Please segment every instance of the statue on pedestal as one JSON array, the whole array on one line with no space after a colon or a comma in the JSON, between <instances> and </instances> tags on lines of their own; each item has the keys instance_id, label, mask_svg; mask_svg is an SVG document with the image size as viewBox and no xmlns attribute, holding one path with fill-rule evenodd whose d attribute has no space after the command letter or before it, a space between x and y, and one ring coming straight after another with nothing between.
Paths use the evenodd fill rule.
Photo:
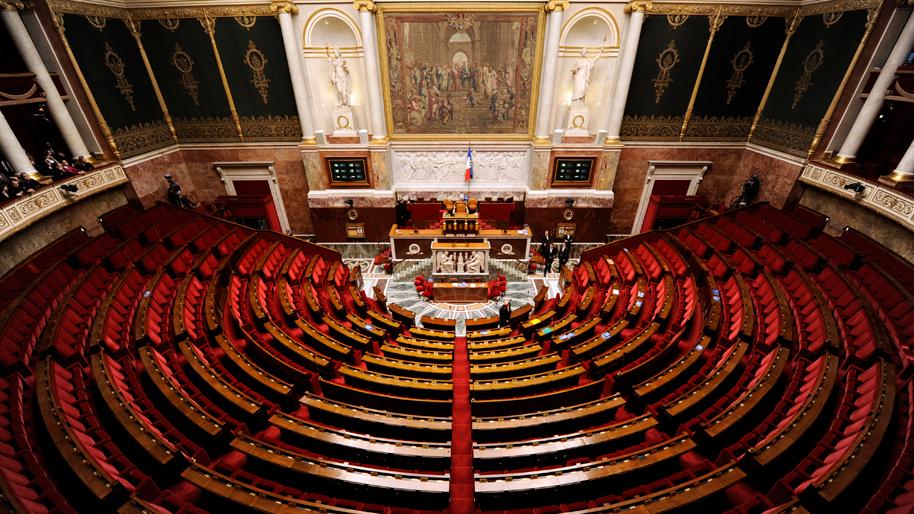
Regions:
<instances>
[{"instance_id":1,"label":"statue on pedestal","mask_svg":"<svg viewBox=\"0 0 914 514\"><path fill-rule=\"evenodd\" d=\"M352 90L350 73L347 62L342 58L342 54L339 48L333 48L331 54L331 50L328 46L326 49L330 71L330 80L336 91L336 104L334 108L334 126L333 135L355 136L355 130L350 100Z\"/></svg>"},{"instance_id":2,"label":"statue on pedestal","mask_svg":"<svg viewBox=\"0 0 914 514\"><path fill-rule=\"evenodd\" d=\"M603 51L603 46L601 45L597 54L591 59L587 57L590 48L585 47L581 51L581 57L573 64L571 71L573 82L572 95L567 132L571 135L587 135L587 120L590 112L585 103L594 68Z\"/></svg>"}]
</instances>

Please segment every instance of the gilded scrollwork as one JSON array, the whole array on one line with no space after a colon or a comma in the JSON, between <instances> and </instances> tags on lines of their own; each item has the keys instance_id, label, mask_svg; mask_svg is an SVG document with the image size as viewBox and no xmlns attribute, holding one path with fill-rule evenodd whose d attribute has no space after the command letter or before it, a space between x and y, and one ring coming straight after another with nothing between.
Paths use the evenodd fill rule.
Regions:
<instances>
[{"instance_id":1,"label":"gilded scrollwork","mask_svg":"<svg viewBox=\"0 0 914 514\"><path fill-rule=\"evenodd\" d=\"M816 127L766 118L762 118L759 122L752 137L752 142L759 143L776 150L801 157L805 157L808 148L815 134Z\"/></svg>"},{"instance_id":2,"label":"gilded scrollwork","mask_svg":"<svg viewBox=\"0 0 914 514\"><path fill-rule=\"evenodd\" d=\"M110 44L106 40L105 47L104 61L107 69L115 76L116 82L116 87L122 96L127 102L132 111L136 111L135 101L133 95L133 85L126 79L126 65L123 60L113 49Z\"/></svg>"},{"instance_id":3,"label":"gilded scrollwork","mask_svg":"<svg viewBox=\"0 0 914 514\"><path fill-rule=\"evenodd\" d=\"M821 67L824 62L825 56L823 48L824 46L824 40L819 40L815 48L808 53L804 59L803 64L804 72L794 85L794 95L791 109L795 109L799 104L805 94L812 84L812 74Z\"/></svg>"},{"instance_id":4,"label":"gilded scrollwork","mask_svg":"<svg viewBox=\"0 0 914 514\"><path fill-rule=\"evenodd\" d=\"M752 116L735 117L721 116L693 116L690 120L685 140L690 141L745 141L753 119Z\"/></svg>"},{"instance_id":5,"label":"gilded scrollwork","mask_svg":"<svg viewBox=\"0 0 914 514\"><path fill-rule=\"evenodd\" d=\"M826 28L830 28L839 21L842 17L844 13L843 11L839 11L835 12L831 12L822 14L822 21Z\"/></svg>"},{"instance_id":6,"label":"gilded scrollwork","mask_svg":"<svg viewBox=\"0 0 914 514\"><path fill-rule=\"evenodd\" d=\"M244 61L251 71L252 75L250 82L258 91L262 98L264 104L269 103L269 93L270 79L265 76L265 68L268 61L264 55L257 47L253 41L249 40L247 51L245 53Z\"/></svg>"},{"instance_id":7,"label":"gilded scrollwork","mask_svg":"<svg viewBox=\"0 0 914 514\"><path fill-rule=\"evenodd\" d=\"M671 71L680 61L680 55L675 40L671 40L666 47L656 58L656 62L658 66L658 74L656 78L652 80L655 92L655 103L659 103L668 86L673 82L671 75Z\"/></svg>"},{"instance_id":8,"label":"gilded scrollwork","mask_svg":"<svg viewBox=\"0 0 914 514\"><path fill-rule=\"evenodd\" d=\"M743 48L736 53L731 60L732 72L730 78L726 81L727 89L727 95L726 104L729 105L736 94L745 82L744 73L754 61L754 55L751 49L751 41L747 41Z\"/></svg>"},{"instance_id":9,"label":"gilded scrollwork","mask_svg":"<svg viewBox=\"0 0 914 514\"><path fill-rule=\"evenodd\" d=\"M684 24L688 19L690 15L684 14L668 14L666 17L667 22L674 30Z\"/></svg>"},{"instance_id":10,"label":"gilded scrollwork","mask_svg":"<svg viewBox=\"0 0 914 514\"><path fill-rule=\"evenodd\" d=\"M746 23L749 28L757 28L764 24L768 18L767 16L753 15L751 16L747 16L744 18Z\"/></svg>"},{"instance_id":11,"label":"gilded scrollwork","mask_svg":"<svg viewBox=\"0 0 914 514\"><path fill-rule=\"evenodd\" d=\"M107 24L107 18L102 16L92 15L85 15L84 18L88 21L91 26L100 31L104 30Z\"/></svg>"},{"instance_id":12,"label":"gilded scrollwork","mask_svg":"<svg viewBox=\"0 0 914 514\"><path fill-rule=\"evenodd\" d=\"M626 140L639 141L647 140L658 141L678 141L683 120L683 116L670 116L640 115L630 116L626 115L623 119L621 130L622 138Z\"/></svg>"},{"instance_id":13,"label":"gilded scrollwork","mask_svg":"<svg viewBox=\"0 0 914 514\"><path fill-rule=\"evenodd\" d=\"M180 19L172 18L165 18L156 20L162 27L172 32L176 31L180 25Z\"/></svg>"},{"instance_id":14,"label":"gilded scrollwork","mask_svg":"<svg viewBox=\"0 0 914 514\"><path fill-rule=\"evenodd\" d=\"M181 84L183 88L191 98L195 105L199 107L199 85L192 72L193 71L194 61L187 52L186 53L179 43L176 43L174 51L171 57L171 64L181 73Z\"/></svg>"},{"instance_id":15,"label":"gilded scrollwork","mask_svg":"<svg viewBox=\"0 0 914 514\"><path fill-rule=\"evenodd\" d=\"M175 120L175 126L178 137L181 142L227 142L238 141L238 136L233 121L227 117L192 117L190 118L179 118Z\"/></svg>"},{"instance_id":16,"label":"gilded scrollwork","mask_svg":"<svg viewBox=\"0 0 914 514\"><path fill-rule=\"evenodd\" d=\"M239 16L234 16L235 21L242 27L249 30L255 26L257 20L257 16L245 15Z\"/></svg>"},{"instance_id":17,"label":"gilded scrollwork","mask_svg":"<svg viewBox=\"0 0 914 514\"><path fill-rule=\"evenodd\" d=\"M170 130L163 121L142 123L115 129L113 133L123 158L126 158L148 152L174 143Z\"/></svg>"},{"instance_id":18,"label":"gilded scrollwork","mask_svg":"<svg viewBox=\"0 0 914 514\"><path fill-rule=\"evenodd\" d=\"M244 137L246 141L296 141L301 139L301 127L297 116L277 115L269 116L241 117L240 121L243 128Z\"/></svg>"}]
</instances>

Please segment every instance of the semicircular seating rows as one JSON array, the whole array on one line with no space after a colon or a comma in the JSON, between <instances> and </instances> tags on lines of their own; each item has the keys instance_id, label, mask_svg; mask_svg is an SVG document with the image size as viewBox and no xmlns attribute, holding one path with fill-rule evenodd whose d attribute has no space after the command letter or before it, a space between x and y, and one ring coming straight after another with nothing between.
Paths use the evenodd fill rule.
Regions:
<instances>
[{"instance_id":1,"label":"semicircular seating rows","mask_svg":"<svg viewBox=\"0 0 914 514\"><path fill-rule=\"evenodd\" d=\"M63 236L2 277L0 330L0 509L24 512L445 512L835 512L914 512L914 267L852 229L835 238L822 232L827 220L804 209L784 213L763 203L664 231L647 233L587 251L559 297L548 298L544 288L532 305L517 308L507 328L488 318L468 322L466 337L455 337L453 321L424 317L418 327L410 312L366 298L336 252L275 233L258 231L162 204L143 212L124 207L101 218L105 233L91 238L82 229Z\"/></svg>"}]
</instances>

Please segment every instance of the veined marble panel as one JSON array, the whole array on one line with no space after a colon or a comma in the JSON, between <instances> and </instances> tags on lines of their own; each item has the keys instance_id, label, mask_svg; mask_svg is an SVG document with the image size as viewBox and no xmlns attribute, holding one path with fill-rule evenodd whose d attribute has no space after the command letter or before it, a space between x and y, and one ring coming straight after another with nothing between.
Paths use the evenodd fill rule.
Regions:
<instances>
[{"instance_id":1,"label":"veined marble panel","mask_svg":"<svg viewBox=\"0 0 914 514\"><path fill-rule=\"evenodd\" d=\"M512 151L473 151L474 178L468 185L465 180L467 150L427 151L395 150L393 158L393 181L395 190L463 190L492 189L501 190L506 189L525 190L530 172L530 159L528 150Z\"/></svg>"}]
</instances>

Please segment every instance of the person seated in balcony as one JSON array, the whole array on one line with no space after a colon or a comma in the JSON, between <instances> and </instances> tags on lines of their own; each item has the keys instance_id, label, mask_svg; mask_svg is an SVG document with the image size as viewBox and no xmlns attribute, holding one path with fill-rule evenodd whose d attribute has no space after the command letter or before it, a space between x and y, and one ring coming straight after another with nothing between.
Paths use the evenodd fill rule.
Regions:
<instances>
[{"instance_id":1,"label":"person seated in balcony","mask_svg":"<svg viewBox=\"0 0 914 514\"><path fill-rule=\"evenodd\" d=\"M41 184L37 181L31 178L25 173L20 173L18 176L18 180L21 188L27 192L27 193L31 193L40 188Z\"/></svg>"},{"instance_id":2,"label":"person seated in balcony","mask_svg":"<svg viewBox=\"0 0 914 514\"><path fill-rule=\"evenodd\" d=\"M82 172L87 172L93 170L94 166L89 162L88 162L84 156L78 156L74 162L73 167Z\"/></svg>"},{"instance_id":3,"label":"person seated in balcony","mask_svg":"<svg viewBox=\"0 0 914 514\"><path fill-rule=\"evenodd\" d=\"M34 192L34 189L27 189L23 187L18 176L13 176L0 192L0 199L4 200L17 198Z\"/></svg>"}]
</instances>

